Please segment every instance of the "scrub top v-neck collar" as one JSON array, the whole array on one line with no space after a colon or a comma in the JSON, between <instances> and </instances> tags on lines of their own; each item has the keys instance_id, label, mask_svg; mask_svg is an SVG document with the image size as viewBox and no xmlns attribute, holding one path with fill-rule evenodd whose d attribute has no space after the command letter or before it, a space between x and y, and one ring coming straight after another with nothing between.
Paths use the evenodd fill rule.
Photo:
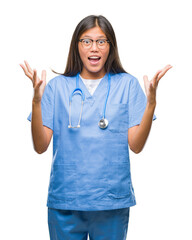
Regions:
<instances>
[{"instance_id":1,"label":"scrub top v-neck collar","mask_svg":"<svg viewBox=\"0 0 192 240\"><path fill-rule=\"evenodd\" d=\"M107 72L101 80L93 94L92 96L89 91L90 90L88 90L80 76L79 77L79 83L80 89L81 87L85 95L86 99L90 100L95 101L96 98L100 95L103 90L107 92L106 93L107 95L108 79L108 75Z\"/></svg>"}]
</instances>

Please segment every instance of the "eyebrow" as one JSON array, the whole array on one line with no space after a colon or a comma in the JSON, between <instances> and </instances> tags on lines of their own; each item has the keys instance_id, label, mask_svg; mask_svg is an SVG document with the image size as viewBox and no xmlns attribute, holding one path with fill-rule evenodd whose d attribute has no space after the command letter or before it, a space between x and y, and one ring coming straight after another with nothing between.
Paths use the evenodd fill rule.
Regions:
<instances>
[{"instance_id":1,"label":"eyebrow","mask_svg":"<svg viewBox=\"0 0 192 240\"><path fill-rule=\"evenodd\" d=\"M107 37L103 35L99 35L101 36L98 36L98 38L105 38ZM82 37L86 38L85 37L91 38L91 36L87 35L86 35Z\"/></svg>"}]
</instances>

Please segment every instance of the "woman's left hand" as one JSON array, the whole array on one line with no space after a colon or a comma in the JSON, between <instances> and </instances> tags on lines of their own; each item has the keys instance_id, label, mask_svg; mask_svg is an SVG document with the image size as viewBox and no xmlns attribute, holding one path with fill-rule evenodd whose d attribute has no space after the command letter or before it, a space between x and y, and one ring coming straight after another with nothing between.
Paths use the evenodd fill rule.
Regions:
<instances>
[{"instance_id":1,"label":"woman's left hand","mask_svg":"<svg viewBox=\"0 0 192 240\"><path fill-rule=\"evenodd\" d=\"M156 103L156 92L159 81L172 66L170 65L165 66L162 70L157 71L157 72L151 81L149 81L147 75L143 76L144 82L145 90L147 97L147 102L152 105L155 105Z\"/></svg>"}]
</instances>

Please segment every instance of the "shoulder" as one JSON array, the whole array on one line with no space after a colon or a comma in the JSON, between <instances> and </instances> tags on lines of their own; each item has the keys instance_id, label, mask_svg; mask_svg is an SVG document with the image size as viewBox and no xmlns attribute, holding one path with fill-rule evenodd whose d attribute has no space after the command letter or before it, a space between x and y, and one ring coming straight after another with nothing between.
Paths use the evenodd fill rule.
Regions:
<instances>
[{"instance_id":1,"label":"shoulder","mask_svg":"<svg viewBox=\"0 0 192 240\"><path fill-rule=\"evenodd\" d=\"M48 81L50 82L46 83L48 84L46 85L54 90L56 88L61 86L62 84L62 86L66 84L68 84L73 81L76 77L77 76L70 77L62 75L59 75L55 77Z\"/></svg>"},{"instance_id":2,"label":"shoulder","mask_svg":"<svg viewBox=\"0 0 192 240\"><path fill-rule=\"evenodd\" d=\"M114 81L120 81L124 83L130 84L132 82L136 82L138 81L136 77L129 73L118 73L116 74L111 74L112 79L114 79Z\"/></svg>"}]
</instances>

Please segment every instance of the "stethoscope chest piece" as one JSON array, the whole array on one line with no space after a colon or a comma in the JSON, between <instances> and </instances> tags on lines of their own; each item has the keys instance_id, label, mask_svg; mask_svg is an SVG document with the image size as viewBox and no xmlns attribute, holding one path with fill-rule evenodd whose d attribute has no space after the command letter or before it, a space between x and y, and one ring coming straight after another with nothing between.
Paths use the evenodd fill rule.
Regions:
<instances>
[{"instance_id":1,"label":"stethoscope chest piece","mask_svg":"<svg viewBox=\"0 0 192 240\"><path fill-rule=\"evenodd\" d=\"M98 126L102 129L103 129L107 128L108 124L108 120L105 118L103 118L99 121Z\"/></svg>"}]
</instances>

